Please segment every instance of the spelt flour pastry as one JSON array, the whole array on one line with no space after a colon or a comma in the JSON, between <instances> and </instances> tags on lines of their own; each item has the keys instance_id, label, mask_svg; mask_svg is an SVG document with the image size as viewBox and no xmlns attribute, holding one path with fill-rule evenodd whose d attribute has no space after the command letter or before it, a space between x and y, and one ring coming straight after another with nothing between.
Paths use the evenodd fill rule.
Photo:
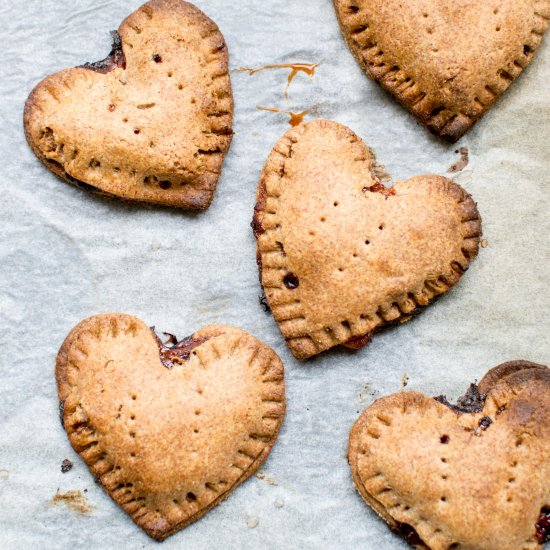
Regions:
<instances>
[{"instance_id":1,"label":"spelt flour pastry","mask_svg":"<svg viewBox=\"0 0 550 550\"><path fill-rule=\"evenodd\" d=\"M270 307L289 346L296 358L305 359L340 344L356 349L367 343L373 331L389 323L406 321L436 296L445 292L457 282L477 254L481 232L481 221L474 201L463 189L448 179L435 175L417 176L387 189L373 176L374 160L372 152L349 128L329 120L316 120L290 130L275 145L264 167L258 190L253 225L257 241L257 255L261 281Z\"/></svg>"},{"instance_id":2,"label":"spelt flour pastry","mask_svg":"<svg viewBox=\"0 0 550 550\"><path fill-rule=\"evenodd\" d=\"M550 538L550 368L525 361L513 361L490 370L478 385L472 384L467 393L456 405L451 405L444 396L430 398L420 393L402 392L379 399L364 411L351 430L349 442L349 461L354 481L361 496L389 525L391 529L402 534L411 545L419 549L442 550L537 550Z\"/></svg>"},{"instance_id":3,"label":"spelt flour pastry","mask_svg":"<svg viewBox=\"0 0 550 550\"><path fill-rule=\"evenodd\" d=\"M550 0L415 0L404 2L397 0L334 0L337 15L344 36L351 50L368 76L377 81L434 133L452 142L460 138L491 106L531 61L547 28L550 15Z\"/></svg>"},{"instance_id":4,"label":"spelt flour pastry","mask_svg":"<svg viewBox=\"0 0 550 550\"><path fill-rule=\"evenodd\" d=\"M96 192L130 201L158 204L200 211L210 206L221 172L223 159L232 138L233 101L228 68L228 54L224 39L215 23L193 5L182 0L151 0L125 19L114 36L113 47L109 56L102 61L60 71L47 77L34 88L25 105L24 122L26 137L36 156L55 174L68 181Z\"/></svg>"},{"instance_id":5,"label":"spelt flour pastry","mask_svg":"<svg viewBox=\"0 0 550 550\"><path fill-rule=\"evenodd\" d=\"M273 350L244 331L229 326L215 325L204 328L180 342L170 334L170 344L163 344L153 331L137 318L121 314L104 314L84 320L73 329L64 342L57 357L56 374L63 423L71 444L84 460L92 473L118 505L151 537L162 540L198 519L224 499L241 483L253 474L268 456L274 444L285 413L284 369L280 360Z\"/></svg>"}]
</instances>

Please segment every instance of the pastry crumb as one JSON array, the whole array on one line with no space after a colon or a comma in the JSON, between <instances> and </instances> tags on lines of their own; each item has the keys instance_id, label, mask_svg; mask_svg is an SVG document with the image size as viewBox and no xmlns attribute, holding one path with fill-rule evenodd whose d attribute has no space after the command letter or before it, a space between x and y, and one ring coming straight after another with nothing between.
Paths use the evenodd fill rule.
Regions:
<instances>
[{"instance_id":1,"label":"pastry crumb","mask_svg":"<svg viewBox=\"0 0 550 550\"><path fill-rule=\"evenodd\" d=\"M377 161L374 161L373 167L372 169L372 173L380 182L384 184L386 183L390 183L392 180L391 176L386 169L385 166Z\"/></svg>"},{"instance_id":2,"label":"pastry crumb","mask_svg":"<svg viewBox=\"0 0 550 550\"><path fill-rule=\"evenodd\" d=\"M253 516L249 516L247 519L247 524L248 528L252 529L257 527L259 525L260 519L257 517Z\"/></svg>"},{"instance_id":3,"label":"pastry crumb","mask_svg":"<svg viewBox=\"0 0 550 550\"><path fill-rule=\"evenodd\" d=\"M66 473L70 471L72 469L73 465L73 463L68 459L64 459L62 462L61 467L61 471L62 473Z\"/></svg>"},{"instance_id":4,"label":"pastry crumb","mask_svg":"<svg viewBox=\"0 0 550 550\"><path fill-rule=\"evenodd\" d=\"M260 470L255 473L255 477L265 482L266 484L275 486L279 484L278 483L277 480L270 476L264 471Z\"/></svg>"},{"instance_id":5,"label":"pastry crumb","mask_svg":"<svg viewBox=\"0 0 550 550\"><path fill-rule=\"evenodd\" d=\"M372 398L376 396L379 393L377 389L373 388L367 382L362 389L359 394L359 400L361 405L370 404L373 400Z\"/></svg>"},{"instance_id":6,"label":"pastry crumb","mask_svg":"<svg viewBox=\"0 0 550 550\"><path fill-rule=\"evenodd\" d=\"M56 493L49 502L56 506L61 503L65 504L70 508L75 511L82 514L88 514L92 512L95 506L90 505L86 498L80 490L70 490L65 493L61 493L58 488Z\"/></svg>"}]
</instances>

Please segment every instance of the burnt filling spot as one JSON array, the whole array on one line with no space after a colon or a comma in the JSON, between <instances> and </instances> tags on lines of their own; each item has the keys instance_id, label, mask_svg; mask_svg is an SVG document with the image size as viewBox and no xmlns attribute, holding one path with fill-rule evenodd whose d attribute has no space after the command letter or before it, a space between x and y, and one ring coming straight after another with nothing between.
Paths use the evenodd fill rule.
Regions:
<instances>
[{"instance_id":1,"label":"burnt filling spot","mask_svg":"<svg viewBox=\"0 0 550 550\"><path fill-rule=\"evenodd\" d=\"M258 295L259 303L263 308L266 313L270 311L270 307L267 301L267 297L266 297L265 293L261 293L263 294L259 296Z\"/></svg>"},{"instance_id":2,"label":"burnt filling spot","mask_svg":"<svg viewBox=\"0 0 550 550\"><path fill-rule=\"evenodd\" d=\"M352 337L343 344L343 346L349 349L356 350L360 349L367 345L371 340L373 335L373 331L372 331L365 334Z\"/></svg>"},{"instance_id":3,"label":"burnt filling spot","mask_svg":"<svg viewBox=\"0 0 550 550\"><path fill-rule=\"evenodd\" d=\"M63 429L65 430L64 420L64 416L65 400L61 400L60 402L59 400L59 408L58 406L60 422Z\"/></svg>"},{"instance_id":4,"label":"burnt filling spot","mask_svg":"<svg viewBox=\"0 0 550 550\"><path fill-rule=\"evenodd\" d=\"M409 544L418 546L420 545L425 547L426 545L420 537L415 529L409 524L396 521L396 525L391 530L401 535Z\"/></svg>"},{"instance_id":5,"label":"burnt filling spot","mask_svg":"<svg viewBox=\"0 0 550 550\"><path fill-rule=\"evenodd\" d=\"M261 218L262 212L265 206L267 193L265 183L262 179L259 185L257 199L254 209L253 219L251 225L255 239L257 240L265 231L262 224ZM256 261L258 268L258 273L260 284L262 284L262 260L259 246L257 246L256 255Z\"/></svg>"},{"instance_id":6,"label":"burnt filling spot","mask_svg":"<svg viewBox=\"0 0 550 550\"><path fill-rule=\"evenodd\" d=\"M480 394L477 385L472 383L469 387L465 395L464 395L458 399L456 404L453 404L448 401L445 395L441 395L433 398L437 401L448 407L452 410L460 414L467 413L477 413L482 411L486 396L486 394Z\"/></svg>"},{"instance_id":7,"label":"burnt filling spot","mask_svg":"<svg viewBox=\"0 0 550 550\"><path fill-rule=\"evenodd\" d=\"M492 419L486 416L485 416L481 418L478 423L479 427L483 430L487 430L488 427L493 423Z\"/></svg>"},{"instance_id":8,"label":"burnt filling spot","mask_svg":"<svg viewBox=\"0 0 550 550\"><path fill-rule=\"evenodd\" d=\"M443 444L448 444L450 439L448 435L445 434L440 437L440 443Z\"/></svg>"},{"instance_id":9,"label":"burnt filling spot","mask_svg":"<svg viewBox=\"0 0 550 550\"><path fill-rule=\"evenodd\" d=\"M262 259L260 250L257 247L256 256L256 261L258 269L258 273L260 282L261 285L262 283Z\"/></svg>"},{"instance_id":10,"label":"burnt filling spot","mask_svg":"<svg viewBox=\"0 0 550 550\"><path fill-rule=\"evenodd\" d=\"M283 281L284 284L288 289L293 290L299 287L299 279L294 273L290 272L284 276Z\"/></svg>"},{"instance_id":11,"label":"burnt filling spot","mask_svg":"<svg viewBox=\"0 0 550 550\"><path fill-rule=\"evenodd\" d=\"M105 74L117 68L126 69L126 59L122 47L122 41L118 31L111 31L112 43L112 47L108 56L104 59L96 62L86 63L79 67Z\"/></svg>"},{"instance_id":12,"label":"burnt filling spot","mask_svg":"<svg viewBox=\"0 0 550 550\"><path fill-rule=\"evenodd\" d=\"M155 327L150 327L159 348L159 354L161 362L166 368L171 369L176 365L188 360L193 350L208 340L206 337L197 338L193 335L187 337L179 341L175 335L170 333L163 333L169 337L167 341L163 343L155 331Z\"/></svg>"},{"instance_id":13,"label":"burnt filling spot","mask_svg":"<svg viewBox=\"0 0 550 550\"><path fill-rule=\"evenodd\" d=\"M158 63L162 63L162 57L158 54L154 54L152 57L153 61L158 64Z\"/></svg>"},{"instance_id":14,"label":"burnt filling spot","mask_svg":"<svg viewBox=\"0 0 550 550\"><path fill-rule=\"evenodd\" d=\"M541 545L545 543L550 541L550 507L542 507L540 515L535 525L536 531L536 536L537 540Z\"/></svg>"}]
</instances>

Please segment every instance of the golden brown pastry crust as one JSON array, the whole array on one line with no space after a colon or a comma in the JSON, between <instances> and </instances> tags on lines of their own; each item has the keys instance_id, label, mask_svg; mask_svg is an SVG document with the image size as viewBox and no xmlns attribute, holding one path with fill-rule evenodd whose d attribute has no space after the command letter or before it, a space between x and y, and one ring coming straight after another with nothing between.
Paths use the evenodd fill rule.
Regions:
<instances>
[{"instance_id":1,"label":"golden brown pastry crust","mask_svg":"<svg viewBox=\"0 0 550 550\"><path fill-rule=\"evenodd\" d=\"M233 100L229 75L227 47L217 25L193 5L182 0L151 0L125 19L118 30L122 45L121 62L110 66L102 72L83 67L64 70L47 77L34 88L25 105L24 121L25 133L30 146L46 167L65 180L103 194L132 201L158 204L200 211L210 206L221 172L223 159L232 139Z\"/></svg>"},{"instance_id":2,"label":"golden brown pastry crust","mask_svg":"<svg viewBox=\"0 0 550 550\"><path fill-rule=\"evenodd\" d=\"M274 444L285 413L284 367L274 351L244 331L224 325L209 326L195 333L189 356L169 369L161 362L158 342L151 329L137 318L120 314L105 314L85 319L70 332L59 352L56 365L56 375L64 425L72 445L111 497L153 538L160 541L198 519L230 494L235 487L252 475L268 456Z\"/></svg>"},{"instance_id":3,"label":"golden brown pastry crust","mask_svg":"<svg viewBox=\"0 0 550 550\"><path fill-rule=\"evenodd\" d=\"M418 0L407 2L396 0L333 0L343 34L351 50L368 76L377 81L434 133L452 142L458 140L491 106L531 61L547 28L550 15L550 0Z\"/></svg>"},{"instance_id":4,"label":"golden brown pastry crust","mask_svg":"<svg viewBox=\"0 0 550 550\"><path fill-rule=\"evenodd\" d=\"M436 400L415 392L403 392L380 399L364 411L351 430L348 457L354 481L361 496L394 530L408 534L413 547L435 550L533 550L542 548L536 537L536 524L542 509L550 504L550 368L524 361L516 361L491 369L479 384L482 397L480 412L460 414Z\"/></svg>"},{"instance_id":5,"label":"golden brown pastry crust","mask_svg":"<svg viewBox=\"0 0 550 550\"><path fill-rule=\"evenodd\" d=\"M349 128L329 120L316 120L290 130L275 145L264 167L259 185L253 225L257 240L257 249L261 280L272 312L294 355L302 360L339 344L351 343L385 324L406 321L423 306L455 284L477 254L481 232L481 220L474 201L463 189L448 179L433 175L415 177L395 184L391 192L384 189L372 174L374 159L372 152Z\"/></svg>"}]
</instances>

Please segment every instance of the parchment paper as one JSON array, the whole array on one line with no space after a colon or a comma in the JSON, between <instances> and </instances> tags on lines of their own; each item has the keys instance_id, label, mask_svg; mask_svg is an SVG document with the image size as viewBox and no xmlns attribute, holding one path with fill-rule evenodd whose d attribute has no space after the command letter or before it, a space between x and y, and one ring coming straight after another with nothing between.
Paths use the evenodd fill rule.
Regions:
<instances>
[{"instance_id":1,"label":"parchment paper","mask_svg":"<svg viewBox=\"0 0 550 550\"><path fill-rule=\"evenodd\" d=\"M286 364L288 412L282 433L263 470L267 477L254 477L206 517L164 542L162 549L245 548L375 548L379 550L407 548L359 498L352 483L346 460L347 433L360 412L377 397L400 390L403 373L410 377L407 389L455 398L489 368L505 360L520 358L550 363L548 307L550 160L548 133L549 123L550 42L547 37L530 67L476 127L455 146L435 139L373 82L366 78L343 42L330 0L195 1L220 26L228 43L232 68L298 61L321 63L312 79L299 73L284 100L287 70L232 74L236 106L234 139L212 207L200 216L167 209L130 206L98 198L59 181L39 163L23 140L22 111L26 95L41 78L54 71L103 58L110 48L109 32L142 3L138 0L0 0L3 57L0 87L1 131L0 361L0 549L158 548L106 495L71 448L58 419L53 359L65 335L79 320L94 313L114 311L134 313L151 325L184 336L209 323L229 323L242 327L275 348ZM358 353L335 350L302 364L292 358L271 315L260 307L254 240L249 226L260 170L273 144L289 128L287 115L256 110L258 105L300 112L313 108L313 114L346 123L374 149L378 158L396 180L424 173L444 174L459 157L455 152L462 145L470 150L470 164L454 178L478 200L487 244L459 285L411 323L382 333ZM51 499L58 491L80 490L92 510L85 515ZM66 457L75 465L64 475L59 468Z\"/></svg>"}]
</instances>

